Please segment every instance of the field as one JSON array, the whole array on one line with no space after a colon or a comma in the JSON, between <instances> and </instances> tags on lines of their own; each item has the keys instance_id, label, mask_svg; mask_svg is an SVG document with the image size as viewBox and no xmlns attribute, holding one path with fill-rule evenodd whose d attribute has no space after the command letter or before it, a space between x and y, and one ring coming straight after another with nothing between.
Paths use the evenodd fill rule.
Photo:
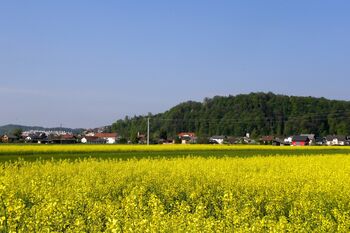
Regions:
<instances>
[{"instance_id":1,"label":"field","mask_svg":"<svg viewBox=\"0 0 350 233\"><path fill-rule=\"evenodd\" d=\"M350 154L350 147L292 147L288 146L282 147L271 146L233 145L152 145L148 146L144 145L59 145L36 145L20 144L16 145L6 144L0 145L0 162L11 161L16 161L22 159L27 161L46 160L52 160L67 159L71 160L87 158L110 159L129 159L133 158L137 159L148 158L180 158L188 156L211 157L241 157L281 155L316 155L339 154Z\"/></svg>"},{"instance_id":2,"label":"field","mask_svg":"<svg viewBox=\"0 0 350 233\"><path fill-rule=\"evenodd\" d=\"M9 146L1 145L0 156L9 159L0 163L0 232L203 232L264 232L268 231L283 232L350 232L350 149L343 147L314 147L302 148L246 146L120 146ZM14 161L19 155L22 159Z\"/></svg>"}]
</instances>

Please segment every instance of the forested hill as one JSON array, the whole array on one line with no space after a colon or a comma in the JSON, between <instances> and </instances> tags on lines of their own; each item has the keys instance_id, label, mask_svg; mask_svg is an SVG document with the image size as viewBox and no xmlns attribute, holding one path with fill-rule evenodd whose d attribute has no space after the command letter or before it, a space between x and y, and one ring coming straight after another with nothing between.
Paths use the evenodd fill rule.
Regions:
<instances>
[{"instance_id":1,"label":"forested hill","mask_svg":"<svg viewBox=\"0 0 350 233\"><path fill-rule=\"evenodd\" d=\"M207 98L202 102L189 101L178 105L163 113L155 115L150 115L150 124L151 136L154 138L160 138L173 137L180 132L195 132L199 136L224 135L241 136L248 132L254 137L265 135L278 135L282 136L304 133L313 133L322 136L330 134L350 135L350 101L329 100L324 98L305 97L301 97L278 95L271 93L252 93L250 94L224 97L218 96L211 98ZM124 137L135 137L137 132L146 133L147 123L147 116L135 116L116 121L112 126L112 131L117 132Z\"/></svg>"}]
</instances>

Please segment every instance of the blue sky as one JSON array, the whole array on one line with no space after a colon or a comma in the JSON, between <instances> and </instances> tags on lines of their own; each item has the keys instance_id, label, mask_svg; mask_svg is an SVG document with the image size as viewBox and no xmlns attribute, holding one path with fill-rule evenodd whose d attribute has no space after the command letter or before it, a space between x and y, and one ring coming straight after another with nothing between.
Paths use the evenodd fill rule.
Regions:
<instances>
[{"instance_id":1,"label":"blue sky","mask_svg":"<svg viewBox=\"0 0 350 233\"><path fill-rule=\"evenodd\" d=\"M154 113L162 112L179 103L188 100L202 101L204 97L245 93L260 91L270 91L281 94L324 97L349 100L350 74L350 1L297 0L289 1L270 0L214 1L199 0L157 1L17 1L0 1L0 92L1 104L0 125L11 123L31 125L79 127L95 127L108 124L127 115Z\"/></svg>"}]
</instances>

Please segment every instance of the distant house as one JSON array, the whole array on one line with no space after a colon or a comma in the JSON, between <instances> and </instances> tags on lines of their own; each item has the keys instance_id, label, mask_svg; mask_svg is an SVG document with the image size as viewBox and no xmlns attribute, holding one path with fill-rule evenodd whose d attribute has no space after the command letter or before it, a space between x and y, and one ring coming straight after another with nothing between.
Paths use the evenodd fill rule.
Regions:
<instances>
[{"instance_id":1,"label":"distant house","mask_svg":"<svg viewBox=\"0 0 350 233\"><path fill-rule=\"evenodd\" d=\"M28 143L32 143L45 144L49 142L47 135L44 133L37 132L39 133L28 134L24 139L25 142Z\"/></svg>"},{"instance_id":2,"label":"distant house","mask_svg":"<svg viewBox=\"0 0 350 233\"><path fill-rule=\"evenodd\" d=\"M29 143L33 142L33 137L34 139L33 135L29 135L25 137L24 140L25 143Z\"/></svg>"},{"instance_id":3,"label":"distant house","mask_svg":"<svg viewBox=\"0 0 350 233\"><path fill-rule=\"evenodd\" d=\"M272 141L272 145L276 146L280 146L291 145L289 143L285 143L284 140L277 138L276 138Z\"/></svg>"},{"instance_id":4,"label":"distant house","mask_svg":"<svg viewBox=\"0 0 350 233\"><path fill-rule=\"evenodd\" d=\"M316 137L315 140L315 144L317 145L321 145L319 146L324 145L326 144L326 138L322 137Z\"/></svg>"},{"instance_id":5,"label":"distant house","mask_svg":"<svg viewBox=\"0 0 350 233\"><path fill-rule=\"evenodd\" d=\"M175 140L171 138L166 138L168 139L159 139L158 142L160 144L175 144Z\"/></svg>"},{"instance_id":6,"label":"distant house","mask_svg":"<svg viewBox=\"0 0 350 233\"><path fill-rule=\"evenodd\" d=\"M270 135L271 136L262 136L260 139L261 144L268 145L274 144L273 143L273 142L275 139L275 137Z\"/></svg>"},{"instance_id":7,"label":"distant house","mask_svg":"<svg viewBox=\"0 0 350 233\"><path fill-rule=\"evenodd\" d=\"M182 144L196 143L196 137L195 133L191 132L181 132L183 133L179 133L178 136L180 139Z\"/></svg>"},{"instance_id":8,"label":"distant house","mask_svg":"<svg viewBox=\"0 0 350 233\"><path fill-rule=\"evenodd\" d=\"M315 142L315 134L300 134L300 136L307 136L309 139L309 145L316 143Z\"/></svg>"},{"instance_id":9,"label":"distant house","mask_svg":"<svg viewBox=\"0 0 350 233\"><path fill-rule=\"evenodd\" d=\"M95 136L95 132L91 131L87 131L83 133L85 134L83 135L88 136Z\"/></svg>"},{"instance_id":10,"label":"distant house","mask_svg":"<svg viewBox=\"0 0 350 233\"><path fill-rule=\"evenodd\" d=\"M293 136L290 136L284 139L284 144L287 145L288 144L289 145L293 144L292 143Z\"/></svg>"},{"instance_id":11,"label":"distant house","mask_svg":"<svg viewBox=\"0 0 350 233\"><path fill-rule=\"evenodd\" d=\"M225 136L212 136L211 138L210 136L209 143L216 144L223 144L226 139L227 141L227 137Z\"/></svg>"},{"instance_id":12,"label":"distant house","mask_svg":"<svg viewBox=\"0 0 350 233\"><path fill-rule=\"evenodd\" d=\"M147 136L146 135L139 132L137 134L137 140L139 144L146 144L147 142Z\"/></svg>"},{"instance_id":13,"label":"distant house","mask_svg":"<svg viewBox=\"0 0 350 233\"><path fill-rule=\"evenodd\" d=\"M117 133L96 133L95 136L96 137L100 139L102 139L106 140L106 143L109 144L115 144L117 140L117 136L118 137Z\"/></svg>"},{"instance_id":14,"label":"distant house","mask_svg":"<svg viewBox=\"0 0 350 233\"><path fill-rule=\"evenodd\" d=\"M256 141L255 140L250 138L250 137L244 136L246 137L241 138L242 141L240 141L244 144L256 144ZM245 134L248 135L249 136L249 134Z\"/></svg>"},{"instance_id":15,"label":"distant house","mask_svg":"<svg viewBox=\"0 0 350 233\"><path fill-rule=\"evenodd\" d=\"M86 136L81 139L81 143L86 144L106 144L107 142L107 140L105 139L94 136Z\"/></svg>"},{"instance_id":16,"label":"distant house","mask_svg":"<svg viewBox=\"0 0 350 233\"><path fill-rule=\"evenodd\" d=\"M238 144L240 140L240 138L230 136L227 138L227 142L230 144Z\"/></svg>"},{"instance_id":17,"label":"distant house","mask_svg":"<svg viewBox=\"0 0 350 233\"><path fill-rule=\"evenodd\" d=\"M278 137L270 136L262 136L259 141L260 141L260 144L267 145L282 146L286 145L290 145L291 144L287 143L282 139L276 138Z\"/></svg>"},{"instance_id":18,"label":"distant house","mask_svg":"<svg viewBox=\"0 0 350 233\"><path fill-rule=\"evenodd\" d=\"M309 145L310 140L308 136L304 136L296 135L298 136L293 136L292 140L292 144L290 145L295 146L305 146Z\"/></svg>"},{"instance_id":19,"label":"distant house","mask_svg":"<svg viewBox=\"0 0 350 233\"><path fill-rule=\"evenodd\" d=\"M77 143L77 139L74 135L70 134L66 134L62 135L49 135L48 140L50 143L57 144L73 144Z\"/></svg>"},{"instance_id":20,"label":"distant house","mask_svg":"<svg viewBox=\"0 0 350 233\"><path fill-rule=\"evenodd\" d=\"M328 135L326 138L326 143L328 146L337 145L343 145L347 144L346 136L338 135Z\"/></svg>"},{"instance_id":21,"label":"distant house","mask_svg":"<svg viewBox=\"0 0 350 233\"><path fill-rule=\"evenodd\" d=\"M228 137L228 139L227 140L229 144L257 144L257 142L255 140L245 136L246 137Z\"/></svg>"},{"instance_id":22,"label":"distant house","mask_svg":"<svg viewBox=\"0 0 350 233\"><path fill-rule=\"evenodd\" d=\"M96 137L94 136L86 136L81 138L81 143L86 144L90 144L99 138Z\"/></svg>"},{"instance_id":23,"label":"distant house","mask_svg":"<svg viewBox=\"0 0 350 233\"><path fill-rule=\"evenodd\" d=\"M17 137L13 135L5 134L6 135L2 136L1 141L4 143L13 143L18 141L18 137Z\"/></svg>"}]
</instances>

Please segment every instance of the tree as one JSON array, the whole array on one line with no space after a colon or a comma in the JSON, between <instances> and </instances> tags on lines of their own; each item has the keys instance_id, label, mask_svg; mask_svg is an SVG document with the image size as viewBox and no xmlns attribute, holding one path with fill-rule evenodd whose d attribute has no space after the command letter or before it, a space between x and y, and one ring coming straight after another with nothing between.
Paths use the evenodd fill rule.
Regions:
<instances>
[{"instance_id":1,"label":"tree","mask_svg":"<svg viewBox=\"0 0 350 233\"><path fill-rule=\"evenodd\" d=\"M17 128L13 130L12 134L18 138L20 138L23 132L24 131L20 128Z\"/></svg>"},{"instance_id":2,"label":"tree","mask_svg":"<svg viewBox=\"0 0 350 233\"><path fill-rule=\"evenodd\" d=\"M163 130L161 130L159 134L159 138L162 139L167 140L167 131Z\"/></svg>"},{"instance_id":3,"label":"tree","mask_svg":"<svg viewBox=\"0 0 350 233\"><path fill-rule=\"evenodd\" d=\"M252 93L247 95L241 95L224 97L216 96L213 98L206 98L201 102L188 101L180 104L163 113L152 115L151 122L151 132L155 139L159 139L169 137L173 137L181 132L194 132L200 137L209 137L214 135L241 136L250 131L254 137L272 134L278 136L288 136L301 133L311 133L323 136L330 134L350 134L350 101L333 101L322 98L300 97L280 95L276 95L272 93ZM141 116L127 117L123 120L116 121L112 126L112 131L116 132L120 135L129 139L137 132L146 132L147 128L147 115Z\"/></svg>"}]
</instances>

